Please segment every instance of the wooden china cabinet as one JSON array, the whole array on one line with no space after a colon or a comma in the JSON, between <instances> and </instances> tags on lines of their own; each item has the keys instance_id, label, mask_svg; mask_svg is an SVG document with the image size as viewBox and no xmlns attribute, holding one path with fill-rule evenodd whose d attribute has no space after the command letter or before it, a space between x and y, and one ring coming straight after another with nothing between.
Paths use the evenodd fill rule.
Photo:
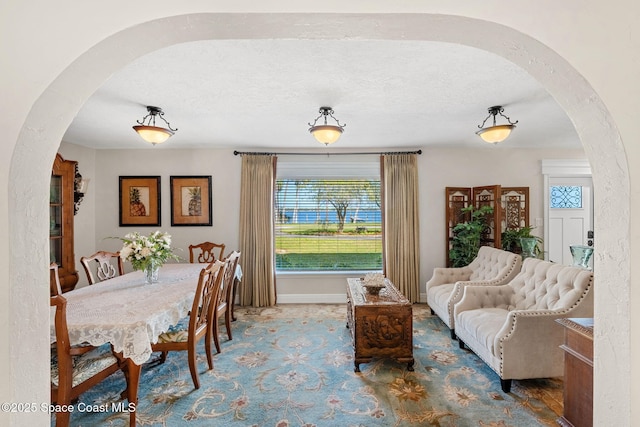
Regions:
<instances>
[{"instance_id":1,"label":"wooden china cabinet","mask_svg":"<svg viewBox=\"0 0 640 427\"><path fill-rule=\"evenodd\" d=\"M62 291L66 292L74 289L79 279L75 265L74 242L74 185L76 166L77 162L63 159L61 155L57 153L53 166L50 187L50 225L49 229L50 249L50 262L56 262L59 267L59 275Z\"/></svg>"}]
</instances>

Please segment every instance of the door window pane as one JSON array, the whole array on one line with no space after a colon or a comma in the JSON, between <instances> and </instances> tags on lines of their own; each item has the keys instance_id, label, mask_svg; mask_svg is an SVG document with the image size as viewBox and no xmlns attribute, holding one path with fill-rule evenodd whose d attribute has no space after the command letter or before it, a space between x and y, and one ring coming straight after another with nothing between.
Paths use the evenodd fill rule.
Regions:
<instances>
[{"instance_id":1,"label":"door window pane","mask_svg":"<svg viewBox=\"0 0 640 427\"><path fill-rule=\"evenodd\" d=\"M555 209L577 209L583 207L582 192L582 186L550 186L550 208Z\"/></svg>"}]
</instances>

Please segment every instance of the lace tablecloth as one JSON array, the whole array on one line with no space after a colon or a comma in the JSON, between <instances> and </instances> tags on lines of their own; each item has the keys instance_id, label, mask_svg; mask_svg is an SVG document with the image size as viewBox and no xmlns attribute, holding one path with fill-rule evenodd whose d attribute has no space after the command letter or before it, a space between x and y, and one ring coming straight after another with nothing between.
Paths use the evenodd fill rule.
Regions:
<instances>
[{"instance_id":1,"label":"lace tablecloth","mask_svg":"<svg viewBox=\"0 0 640 427\"><path fill-rule=\"evenodd\" d=\"M145 284L143 272L137 271L99 283L74 290L63 294L67 301L67 323L71 345L86 343L98 346L110 342L116 352L122 352L124 357L129 358L136 364L141 365L151 357L151 343L156 341L158 336L187 315L192 305L202 264L166 264L160 268L158 284Z\"/></svg>"}]
</instances>

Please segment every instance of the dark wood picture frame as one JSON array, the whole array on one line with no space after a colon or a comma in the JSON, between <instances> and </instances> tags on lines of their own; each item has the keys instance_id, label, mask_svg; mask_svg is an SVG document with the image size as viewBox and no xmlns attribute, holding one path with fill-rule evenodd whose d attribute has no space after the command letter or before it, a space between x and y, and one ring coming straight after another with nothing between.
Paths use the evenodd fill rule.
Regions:
<instances>
[{"instance_id":1,"label":"dark wood picture frame","mask_svg":"<svg viewBox=\"0 0 640 427\"><path fill-rule=\"evenodd\" d=\"M119 226L161 226L161 208L160 176L119 176Z\"/></svg>"},{"instance_id":2,"label":"dark wood picture frame","mask_svg":"<svg viewBox=\"0 0 640 427\"><path fill-rule=\"evenodd\" d=\"M171 208L171 226L212 226L212 176L170 176Z\"/></svg>"}]
</instances>

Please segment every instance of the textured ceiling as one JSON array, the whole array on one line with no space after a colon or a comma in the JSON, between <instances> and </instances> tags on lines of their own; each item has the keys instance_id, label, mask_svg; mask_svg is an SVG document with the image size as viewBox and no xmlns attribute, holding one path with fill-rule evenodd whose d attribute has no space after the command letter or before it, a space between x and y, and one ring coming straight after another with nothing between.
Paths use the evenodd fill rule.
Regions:
<instances>
[{"instance_id":1,"label":"textured ceiling","mask_svg":"<svg viewBox=\"0 0 640 427\"><path fill-rule=\"evenodd\" d=\"M146 113L146 104L162 107L166 118L177 131L167 142L154 148L217 148L248 149L289 148L294 149L323 148L308 132L308 123L317 118L319 106L333 106L337 120L347 125L343 136L332 148L359 149L377 148L474 147L484 144L474 132L487 115L487 107L503 104L507 116L519 123L510 138L500 145L514 147L581 148L580 141L568 117L555 101L532 77L510 62L493 54L473 48L449 43L417 41L217 40L179 44L143 56L115 74L99 88L81 109L65 135L64 141L99 149L145 148L149 146L131 129Z\"/></svg>"}]
</instances>

